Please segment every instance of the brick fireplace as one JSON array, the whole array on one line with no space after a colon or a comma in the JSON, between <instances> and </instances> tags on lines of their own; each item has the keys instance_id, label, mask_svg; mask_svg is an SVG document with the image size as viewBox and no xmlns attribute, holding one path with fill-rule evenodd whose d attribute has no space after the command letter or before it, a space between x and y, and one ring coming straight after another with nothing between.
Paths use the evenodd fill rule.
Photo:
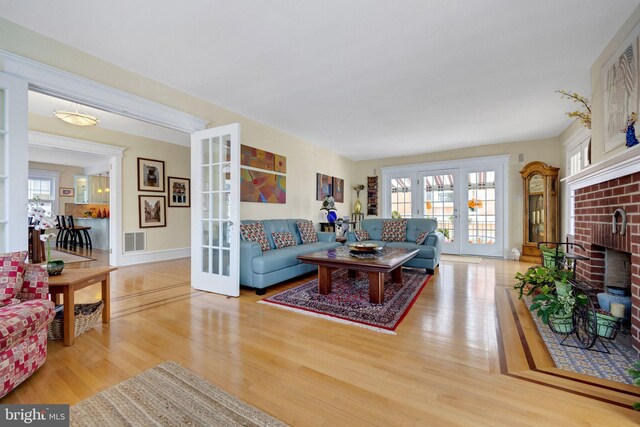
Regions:
<instances>
[{"instance_id":1,"label":"brick fireplace","mask_svg":"<svg viewBox=\"0 0 640 427\"><path fill-rule=\"evenodd\" d=\"M576 252L591 258L591 262L578 262L576 269L577 278L602 289L606 286L630 287L632 304L631 317L631 332L634 349L640 353L640 171L620 176L610 177L629 171L629 168L613 166L583 177L579 184L569 182L569 186L575 190L575 222L574 241L584 246L586 251L576 250ZM593 182L605 178L599 182Z\"/></svg>"}]
</instances>

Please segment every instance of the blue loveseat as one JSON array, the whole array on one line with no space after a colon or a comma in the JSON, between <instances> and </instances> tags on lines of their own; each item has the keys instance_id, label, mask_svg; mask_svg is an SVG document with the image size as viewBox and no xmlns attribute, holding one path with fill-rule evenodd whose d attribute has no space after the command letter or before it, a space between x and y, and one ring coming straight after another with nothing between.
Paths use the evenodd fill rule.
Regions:
<instances>
[{"instance_id":1,"label":"blue loveseat","mask_svg":"<svg viewBox=\"0 0 640 427\"><path fill-rule=\"evenodd\" d=\"M260 245L255 242L240 240L240 285L255 288L258 295L262 295L266 292L265 288L272 285L310 272L317 271L317 266L302 263L297 259L297 255L340 247L341 243L336 242L336 233L322 232L317 232L318 242L303 244L300 235L295 219L273 219L269 220L242 220L242 224L261 222L265 230L271 250L262 251ZM291 232L297 245L276 249L272 236L272 232Z\"/></svg>"},{"instance_id":2,"label":"blue loveseat","mask_svg":"<svg viewBox=\"0 0 640 427\"><path fill-rule=\"evenodd\" d=\"M398 248L419 249L418 254L403 265L407 267L422 268L426 269L429 274L433 274L436 267L438 267L441 254L441 246L444 239L443 234L437 231L437 221L433 219L419 218L407 218L406 239L404 242L390 242L382 241L381 238L383 227L383 221L387 221L390 219L366 219L361 222L361 228L365 230L369 233L371 239L365 241L374 243L391 248ZM430 232L422 245L415 244L418 236L424 231ZM347 233L347 244L358 241L353 231Z\"/></svg>"}]
</instances>

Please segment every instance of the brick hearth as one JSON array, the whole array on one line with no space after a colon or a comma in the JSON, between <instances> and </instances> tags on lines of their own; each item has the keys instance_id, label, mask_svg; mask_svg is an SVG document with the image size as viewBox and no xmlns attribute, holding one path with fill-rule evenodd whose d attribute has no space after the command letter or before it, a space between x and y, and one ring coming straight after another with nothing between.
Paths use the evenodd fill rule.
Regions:
<instances>
[{"instance_id":1,"label":"brick hearth","mask_svg":"<svg viewBox=\"0 0 640 427\"><path fill-rule=\"evenodd\" d=\"M583 245L587 251L575 251L591 258L591 262L578 262L576 270L577 278L598 287L604 289L605 259L605 248L631 253L632 336L634 349L640 353L640 172L635 173L577 189L575 193L575 242ZM612 231L613 218L617 209L622 209L626 214L626 227L622 235L622 215L616 215L616 233Z\"/></svg>"}]
</instances>

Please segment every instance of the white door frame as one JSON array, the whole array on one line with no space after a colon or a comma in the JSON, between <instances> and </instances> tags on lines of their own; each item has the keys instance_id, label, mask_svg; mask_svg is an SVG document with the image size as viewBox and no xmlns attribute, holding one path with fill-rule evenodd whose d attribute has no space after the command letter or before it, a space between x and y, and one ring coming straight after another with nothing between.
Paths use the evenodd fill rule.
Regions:
<instances>
[{"instance_id":1,"label":"white door frame","mask_svg":"<svg viewBox=\"0 0 640 427\"><path fill-rule=\"evenodd\" d=\"M112 213L109 218L110 265L120 266L123 246L123 233L119 232L122 228L122 159L125 148L83 140L65 137L34 131L29 131L29 146L36 148L49 149L57 149L72 152L79 152L93 154L107 161L110 169L110 209Z\"/></svg>"},{"instance_id":2,"label":"white door frame","mask_svg":"<svg viewBox=\"0 0 640 427\"><path fill-rule=\"evenodd\" d=\"M30 89L74 102L188 133L192 133L205 128L209 121L204 119L144 98L123 91L49 66L0 49L0 70L10 76L16 76L27 84ZM110 236L113 242L121 242L123 234L122 223L122 199L113 201L117 204L111 207L116 217L110 225ZM16 156L14 160L20 164L16 169L24 169L24 173L12 174L10 178L14 182L21 181L26 183L28 173L27 134L25 125L24 146L24 156ZM121 189L122 159L116 155L109 156L112 170L116 177L112 177L113 185ZM109 261L118 266L122 259L124 249L122 245L113 243L115 255ZM14 204L22 209L27 199L26 185L24 185L24 197L17 197L21 194L11 192ZM25 226L23 236L11 237L11 241L21 242L21 249L26 248L27 231ZM82 141L83 150L86 151L87 142ZM26 125L28 117L26 113L23 119ZM27 94L25 89L25 107ZM17 231L23 227L15 227Z\"/></svg>"},{"instance_id":3,"label":"white door frame","mask_svg":"<svg viewBox=\"0 0 640 427\"><path fill-rule=\"evenodd\" d=\"M509 163L510 155L499 155L492 156L426 163L387 167L381 168L382 178L382 191L381 196L383 217L390 218L391 214L390 209L390 204L385 202L391 200L389 179L400 176L412 176L415 180L421 173L441 170L454 169L468 170L474 168L481 168L489 166L501 171L503 182L502 190L499 194L502 202L500 207L496 206L500 211L502 218L502 224L500 228L503 235L501 252L504 259L509 257L508 239L509 221L508 203L509 191ZM418 201L422 200L421 188L417 185L412 185L412 200ZM413 207L413 212L416 217L422 216L422 211L421 207Z\"/></svg>"}]
</instances>

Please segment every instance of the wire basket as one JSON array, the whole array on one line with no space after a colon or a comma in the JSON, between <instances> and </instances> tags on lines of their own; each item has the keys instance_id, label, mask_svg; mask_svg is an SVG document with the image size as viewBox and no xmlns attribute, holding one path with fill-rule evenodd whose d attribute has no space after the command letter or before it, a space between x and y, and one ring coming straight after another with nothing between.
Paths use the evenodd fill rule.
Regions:
<instances>
[{"instance_id":1,"label":"wire basket","mask_svg":"<svg viewBox=\"0 0 640 427\"><path fill-rule=\"evenodd\" d=\"M74 323L75 331L75 338L94 327L101 317L104 304L102 300L95 303L85 304L76 304L74 307L74 313L75 319ZM54 319L50 325L48 331L48 340L58 340L63 339L64 319L63 307L62 305L55 308L56 314Z\"/></svg>"}]
</instances>

